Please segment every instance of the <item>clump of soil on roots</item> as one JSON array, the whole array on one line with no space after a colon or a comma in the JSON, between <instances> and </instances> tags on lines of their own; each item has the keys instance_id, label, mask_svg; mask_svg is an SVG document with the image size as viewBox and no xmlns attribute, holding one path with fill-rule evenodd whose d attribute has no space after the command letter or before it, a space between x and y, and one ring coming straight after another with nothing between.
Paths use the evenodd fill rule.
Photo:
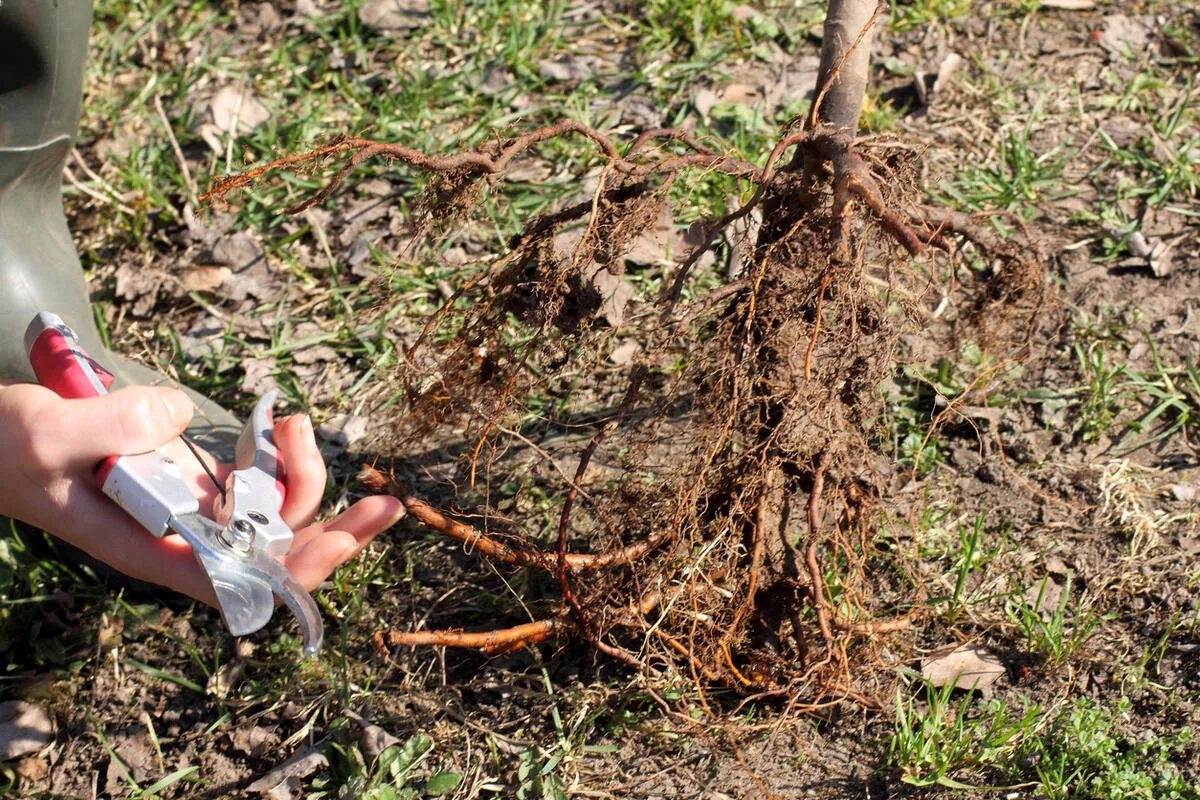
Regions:
<instances>
[{"instance_id":1,"label":"clump of soil on roots","mask_svg":"<svg viewBox=\"0 0 1200 800\"><path fill-rule=\"evenodd\" d=\"M457 439L463 450L453 478L435 486L397 461L392 470L363 469L363 484L401 497L417 522L465 543L476 557L543 575L540 596L527 598L533 622L484 630L387 630L376 633L378 648L445 644L502 653L550 639L575 637L647 674L728 687L748 696L787 695L800 708L848 698L872 705L874 651L888 634L908 626L920 600L896 552L876 553L871 546L885 498L872 463L882 381L894 374L900 333L922 329L949 292L973 296L949 327L981 331L994 347L1019 347L1042 297L1042 268L1026 235L1002 241L984 221L921 205L913 185L913 156L862 148L840 132L818 125L786 132L762 169L710 148L680 130L649 131L622 147L580 123L567 121L451 156L431 156L387 143L347 137L218 183L210 198L282 169L314 171L340 160L332 180L295 212L327 198L366 159L381 157L429 176L421 211L426 233L471 216L473 204L503 183L505 172L547 140L574 137L598 152L602 165L592 196L528 221L523 231L456 288L409 345L397 374L410 402L392 430L398 451L419 441ZM637 338L638 354L625 366L609 363L614 329L603 320L604 305L623 283L624 252L657 218L677 176L687 169L723 172L754 188L753 198L723 217L698 225L703 242L663 271L660 292L641 300L620 333ZM514 451L531 447L553 464L541 483L553 502L548 513L532 513L523 498L493 491L513 478ZM567 469L530 440L553 435L570 442L575 456ZM714 247L731 262L714 289L715 266L697 267ZM535 397L561 400L552 412L530 410ZM958 269L963 251L990 269Z\"/></svg>"}]
</instances>

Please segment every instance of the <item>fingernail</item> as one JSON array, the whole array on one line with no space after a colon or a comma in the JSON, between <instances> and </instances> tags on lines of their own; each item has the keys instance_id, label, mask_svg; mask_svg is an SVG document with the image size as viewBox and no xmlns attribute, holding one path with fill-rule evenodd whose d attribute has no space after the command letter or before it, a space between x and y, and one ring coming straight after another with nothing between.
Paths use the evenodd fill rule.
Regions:
<instances>
[{"instance_id":1,"label":"fingernail","mask_svg":"<svg viewBox=\"0 0 1200 800\"><path fill-rule=\"evenodd\" d=\"M300 423L302 433L306 435L313 435L313 425L311 417L307 414L304 414Z\"/></svg>"},{"instance_id":2,"label":"fingernail","mask_svg":"<svg viewBox=\"0 0 1200 800\"><path fill-rule=\"evenodd\" d=\"M163 389L159 394L161 400L173 425L181 426L189 421L194 413L194 407L187 395L180 391L171 389Z\"/></svg>"},{"instance_id":3,"label":"fingernail","mask_svg":"<svg viewBox=\"0 0 1200 800\"><path fill-rule=\"evenodd\" d=\"M358 553L359 547L357 543L346 546L347 547L340 555L337 563L339 567L344 565L354 558L357 553Z\"/></svg>"}]
</instances>

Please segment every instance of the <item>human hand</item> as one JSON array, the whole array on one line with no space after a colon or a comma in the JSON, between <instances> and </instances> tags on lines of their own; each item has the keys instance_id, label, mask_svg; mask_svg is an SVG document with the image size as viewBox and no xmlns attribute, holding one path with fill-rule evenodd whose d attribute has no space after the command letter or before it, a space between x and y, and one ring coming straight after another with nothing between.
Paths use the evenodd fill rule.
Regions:
<instances>
[{"instance_id":1,"label":"human hand","mask_svg":"<svg viewBox=\"0 0 1200 800\"><path fill-rule=\"evenodd\" d=\"M184 393L172 389L136 386L88 399L65 399L39 385L0 382L0 503L0 515L12 517L49 532L128 576L170 588L213 606L213 589L187 543L172 533L159 539L144 529L99 490L93 477L97 464L106 456L136 454L160 447L177 462L200 501L200 513L210 516L217 489L179 436L193 415L193 405ZM294 544L282 563L309 592L316 588L332 571L358 554L376 535L404 517L404 506L395 498L384 496L366 497L328 523L314 523L327 477L308 416L294 414L275 423L274 440L284 465L286 494L280 515L295 532ZM220 463L200 451L222 486L233 465Z\"/></svg>"}]
</instances>

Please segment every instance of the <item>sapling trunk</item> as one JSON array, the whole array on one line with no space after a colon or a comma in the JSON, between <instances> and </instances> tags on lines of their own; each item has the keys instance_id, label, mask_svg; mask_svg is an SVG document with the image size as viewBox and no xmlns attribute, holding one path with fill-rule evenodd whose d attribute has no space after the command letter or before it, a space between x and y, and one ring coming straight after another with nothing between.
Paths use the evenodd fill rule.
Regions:
<instances>
[{"instance_id":1,"label":"sapling trunk","mask_svg":"<svg viewBox=\"0 0 1200 800\"><path fill-rule=\"evenodd\" d=\"M830 0L823 28L823 37L814 103L820 103L815 115L815 121L833 126L851 135L857 132L864 93L868 83L871 46L875 28L874 21L878 7L876 0Z\"/></svg>"}]
</instances>

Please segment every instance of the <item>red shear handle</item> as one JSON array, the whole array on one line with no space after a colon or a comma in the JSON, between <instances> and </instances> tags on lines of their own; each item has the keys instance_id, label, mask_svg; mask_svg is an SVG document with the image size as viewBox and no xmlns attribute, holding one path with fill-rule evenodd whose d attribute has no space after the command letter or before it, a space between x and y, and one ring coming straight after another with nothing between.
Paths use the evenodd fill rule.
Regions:
<instances>
[{"instance_id":1,"label":"red shear handle","mask_svg":"<svg viewBox=\"0 0 1200 800\"><path fill-rule=\"evenodd\" d=\"M82 348L75 334L60 317L47 311L37 315L27 328L25 342L30 364L39 383L65 399L80 399L100 396L106 394L114 379L112 374L92 359ZM103 485L118 457L113 456L105 459L97 469L96 477L98 485Z\"/></svg>"}]
</instances>

